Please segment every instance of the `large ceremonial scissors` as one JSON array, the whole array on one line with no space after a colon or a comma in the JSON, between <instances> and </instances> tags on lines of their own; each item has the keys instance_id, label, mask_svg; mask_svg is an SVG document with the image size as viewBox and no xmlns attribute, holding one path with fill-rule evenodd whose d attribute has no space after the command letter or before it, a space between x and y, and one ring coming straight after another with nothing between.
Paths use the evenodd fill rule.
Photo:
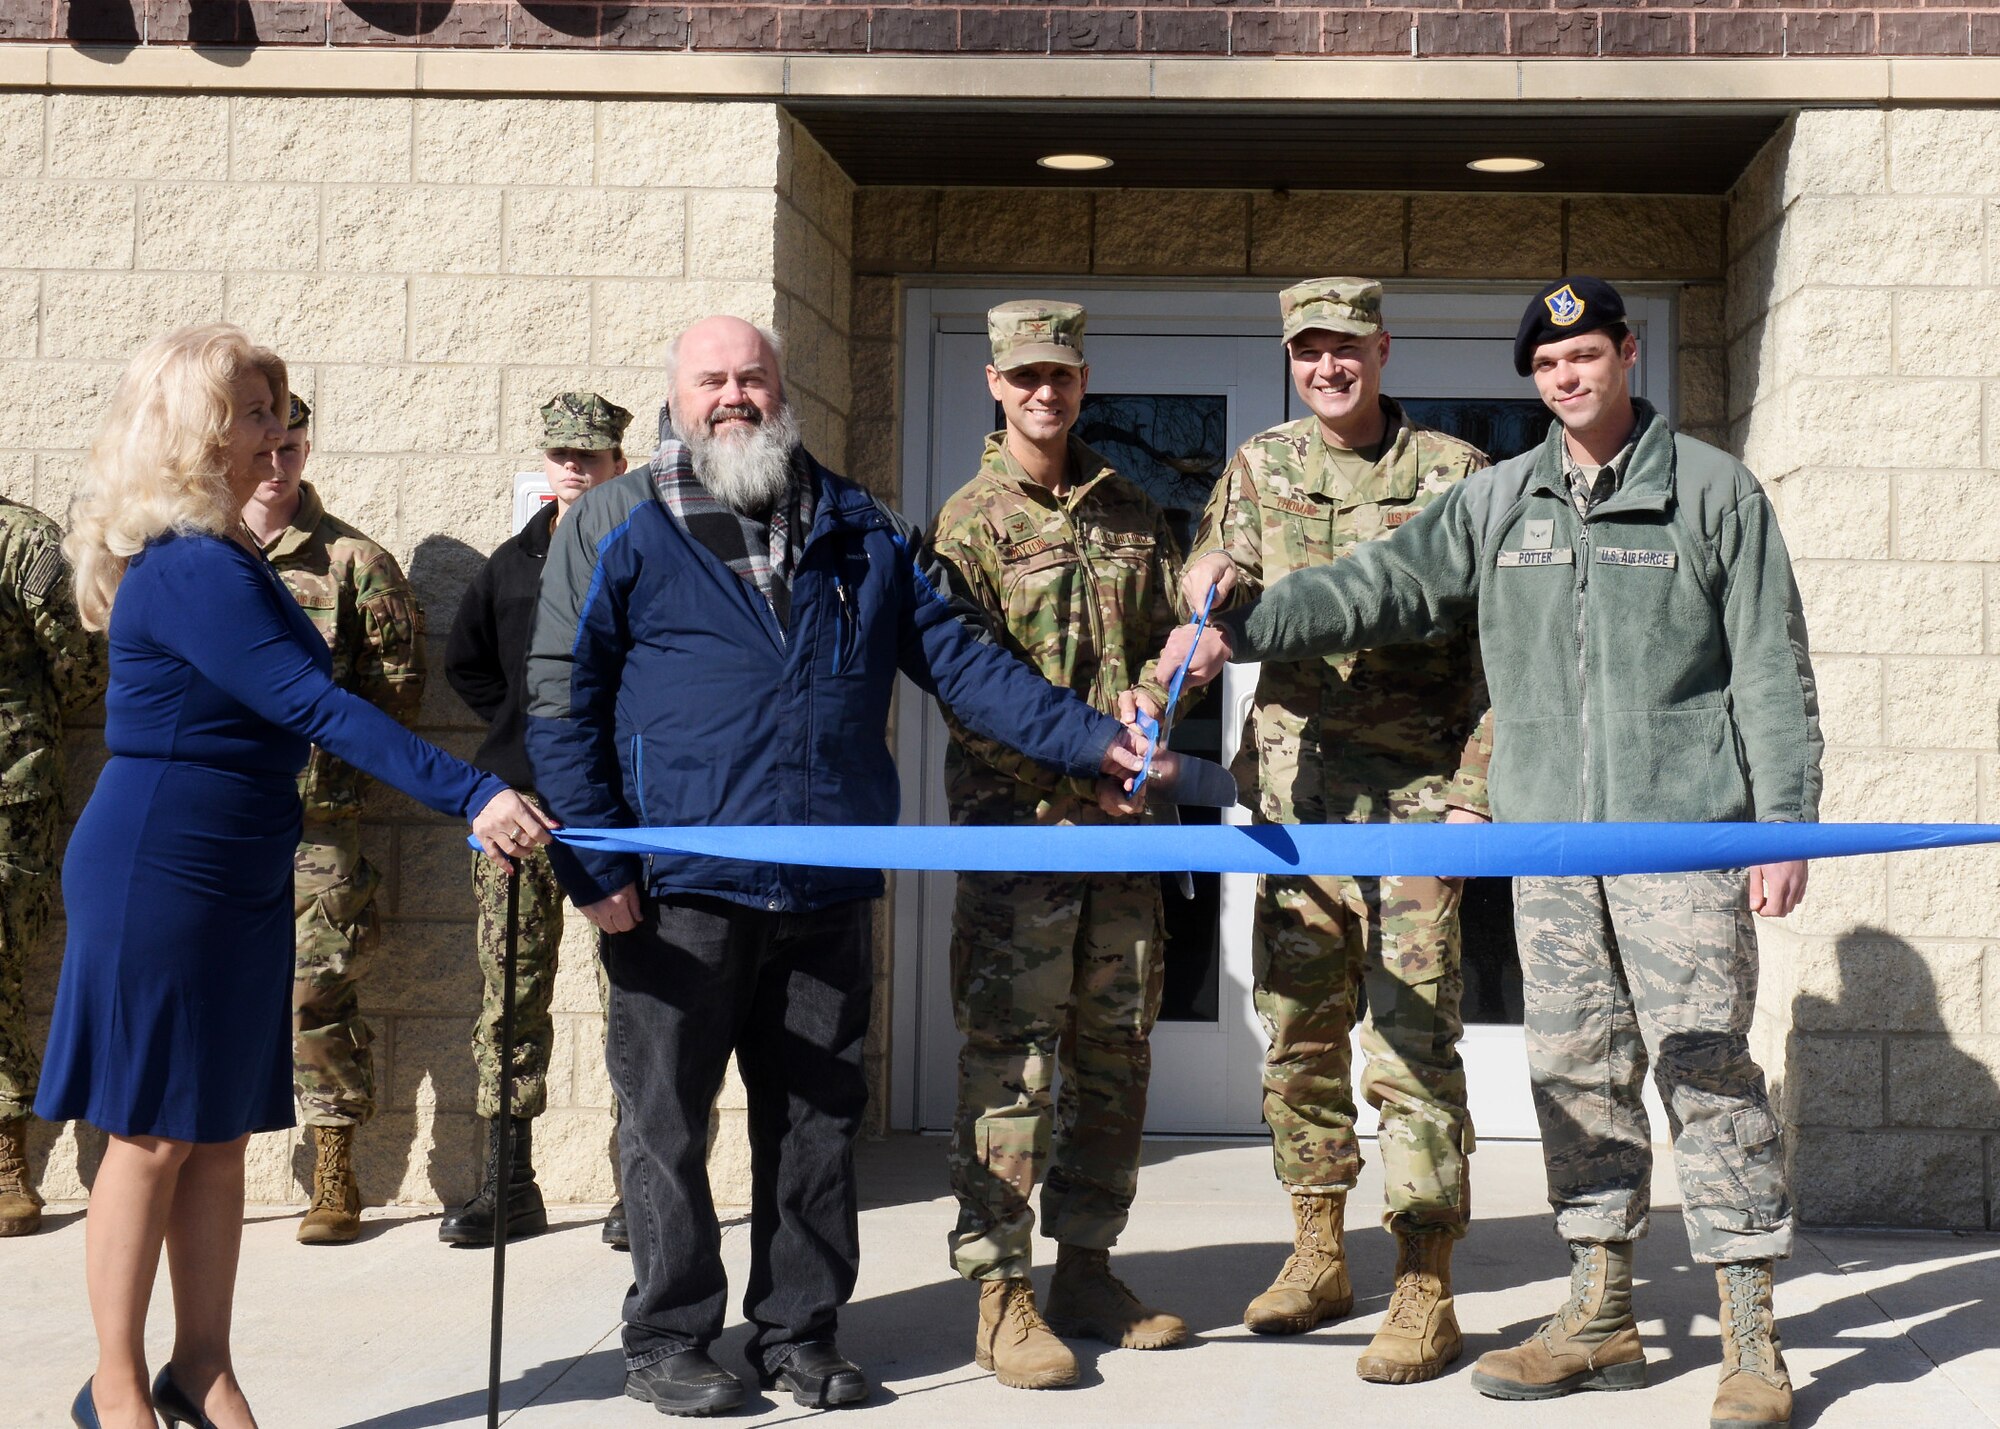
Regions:
<instances>
[{"instance_id":1,"label":"large ceremonial scissors","mask_svg":"<svg viewBox=\"0 0 2000 1429\"><path fill-rule=\"evenodd\" d=\"M1137 711L1136 721L1148 739L1148 748L1140 771L1129 791L1136 797L1149 779L1155 751L1165 742L1171 721L1202 633L1205 628L1218 588L1212 584L1195 622L1195 639L1181 665L1175 672L1169 685L1166 704L1161 716L1156 720L1142 708Z\"/></svg>"}]
</instances>

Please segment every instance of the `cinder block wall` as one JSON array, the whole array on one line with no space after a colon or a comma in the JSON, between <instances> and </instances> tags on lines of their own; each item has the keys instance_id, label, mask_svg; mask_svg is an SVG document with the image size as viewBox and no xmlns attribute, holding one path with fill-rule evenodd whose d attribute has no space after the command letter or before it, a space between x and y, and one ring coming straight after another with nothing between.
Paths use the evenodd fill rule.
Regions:
<instances>
[{"instance_id":1,"label":"cinder block wall","mask_svg":"<svg viewBox=\"0 0 2000 1429\"><path fill-rule=\"evenodd\" d=\"M2000 380L2000 110L1805 110L1764 149L1730 197L1727 305L1730 440L1774 492L1797 569L1821 682L1829 820L1995 821L2000 808ZM1778 1080L1802 1214L1812 1222L1994 1228L2000 1136L2000 852L1984 849L1818 863L1806 905L1781 927L1765 926L1759 1054Z\"/></svg>"},{"instance_id":2,"label":"cinder block wall","mask_svg":"<svg viewBox=\"0 0 2000 1429\"><path fill-rule=\"evenodd\" d=\"M120 365L141 342L178 323L229 318L281 352L317 416L309 473L330 506L395 551L427 610L433 671L421 731L463 755L477 746L477 724L442 680L443 641L467 578L509 533L512 473L537 468L535 406L563 387L594 387L636 413L629 455L649 455L663 388L657 371L666 339L693 318L719 310L778 325L792 338L791 391L809 444L838 465L846 445L851 183L776 105L528 99L0 93L0 491L61 517ZM469 1033L479 994L463 831L386 789L373 799L364 841L383 876L384 940L361 996L374 1029L381 1112L361 1138L363 1187L371 1199L427 1203L468 1194L477 1139ZM610 1121L590 929L572 917L555 996L557 1036L537 1151L544 1185L555 1200L608 1201ZM40 1129L35 1149L49 1196L81 1195L100 1149L89 1131ZM260 1137L251 1154L251 1199L297 1201L310 1167L295 1135ZM725 1206L747 1200L740 1088L732 1082L717 1115L716 1193ZM89 729L73 738L72 807L82 806L102 757L99 735ZM45 1028L62 949L59 928L32 970L31 1004Z\"/></svg>"}]
</instances>

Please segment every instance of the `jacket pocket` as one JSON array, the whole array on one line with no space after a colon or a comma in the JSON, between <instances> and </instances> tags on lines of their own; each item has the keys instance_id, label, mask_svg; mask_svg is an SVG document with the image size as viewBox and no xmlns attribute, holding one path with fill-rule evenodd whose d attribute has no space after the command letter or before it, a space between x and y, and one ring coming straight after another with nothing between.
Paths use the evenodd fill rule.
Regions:
<instances>
[{"instance_id":1,"label":"jacket pocket","mask_svg":"<svg viewBox=\"0 0 2000 1429\"><path fill-rule=\"evenodd\" d=\"M1749 816L1748 780L1741 761L1734 724L1725 708L1717 704L1679 709L1608 712L1602 716L1602 735L1592 741L1596 750L1605 751L1603 817L1617 821L1730 821Z\"/></svg>"}]
</instances>

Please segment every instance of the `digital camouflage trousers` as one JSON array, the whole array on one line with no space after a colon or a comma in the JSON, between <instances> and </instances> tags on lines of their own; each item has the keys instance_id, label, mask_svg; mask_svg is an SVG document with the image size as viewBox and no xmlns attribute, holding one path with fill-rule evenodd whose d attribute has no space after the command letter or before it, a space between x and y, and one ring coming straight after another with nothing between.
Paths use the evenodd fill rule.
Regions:
<instances>
[{"instance_id":1,"label":"digital camouflage trousers","mask_svg":"<svg viewBox=\"0 0 2000 1429\"><path fill-rule=\"evenodd\" d=\"M27 1115L33 1104L40 1066L39 1046L28 1022L26 983L30 961L37 953L47 930L52 902L58 888L54 863L57 814L52 800L35 799L0 805L0 1121Z\"/></svg>"},{"instance_id":2,"label":"digital camouflage trousers","mask_svg":"<svg viewBox=\"0 0 2000 1429\"><path fill-rule=\"evenodd\" d=\"M536 1118L546 1109L548 1070L554 1036L552 1005L563 933L562 893L545 850L538 849L516 861L520 876L512 1048L507 1059L511 1075L510 1116ZM478 1078L476 1115L489 1120L498 1116L503 973L507 910L507 871L484 856L474 853L472 875L477 908L477 947L484 985L472 1043ZM607 983L600 958L595 969L601 1007L606 1003Z\"/></svg>"},{"instance_id":3,"label":"digital camouflage trousers","mask_svg":"<svg viewBox=\"0 0 2000 1429\"><path fill-rule=\"evenodd\" d=\"M1778 1126L1748 1040L1757 989L1756 947L1743 870L1584 878L1521 878L1515 882L1516 927L1523 969L1526 1034L1533 1090L1558 1233L1570 1241L1627 1241L1646 1234L1652 1141L1641 1089L1650 1064L1669 1118L1686 1226L1696 1260L1711 1263L1782 1258L1790 1253L1793 1225Z\"/></svg>"},{"instance_id":4,"label":"digital camouflage trousers","mask_svg":"<svg viewBox=\"0 0 2000 1429\"><path fill-rule=\"evenodd\" d=\"M361 854L358 822L350 821L307 823L294 861L295 967L293 1000L295 1089L304 1125L361 1126L371 1119L376 1109L376 1087L371 1048L373 1032L359 1010L359 985L381 937L374 903L381 877Z\"/></svg>"},{"instance_id":5,"label":"digital camouflage trousers","mask_svg":"<svg viewBox=\"0 0 2000 1429\"><path fill-rule=\"evenodd\" d=\"M1466 1158L1474 1146L1460 1056L1462 975L1458 918L1460 881L1429 878L1266 877L1260 881L1255 918L1253 997L1269 1043L1263 1076L1263 1116L1272 1133L1275 1175L1288 1189L1310 1193L1352 1189L1364 1162L1353 1127L1357 1110L1350 1049L1359 992L1365 989L1367 1012L1360 1039L1366 1060L1359 1091L1380 1115L1379 1143L1385 1180L1385 1223L1397 1230L1443 1229L1462 1236L1470 1214Z\"/></svg>"},{"instance_id":6,"label":"digital camouflage trousers","mask_svg":"<svg viewBox=\"0 0 2000 1429\"><path fill-rule=\"evenodd\" d=\"M1112 1247L1127 1221L1136 1190L1151 1060L1149 1037L1159 1012L1164 980L1163 915L1156 876L960 874L950 957L956 1022L963 1038L949 1165L960 1214L949 1239L952 1266L967 1279L998 1279L1028 1274L1035 1218L1029 1201L1039 1179L1043 1233L1059 1242L1096 1250ZM1060 1100L1052 1100L1052 1080L1061 1068Z\"/></svg>"}]
</instances>

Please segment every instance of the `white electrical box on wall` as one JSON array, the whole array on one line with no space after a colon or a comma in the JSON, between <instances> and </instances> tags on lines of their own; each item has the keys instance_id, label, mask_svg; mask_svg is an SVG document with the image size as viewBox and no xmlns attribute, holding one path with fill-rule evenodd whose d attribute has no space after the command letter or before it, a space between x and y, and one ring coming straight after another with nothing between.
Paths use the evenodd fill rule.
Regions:
<instances>
[{"instance_id":1,"label":"white electrical box on wall","mask_svg":"<svg viewBox=\"0 0 2000 1429\"><path fill-rule=\"evenodd\" d=\"M538 470L518 473L514 476L512 496L512 530L518 532L539 509L554 500L544 473Z\"/></svg>"}]
</instances>

